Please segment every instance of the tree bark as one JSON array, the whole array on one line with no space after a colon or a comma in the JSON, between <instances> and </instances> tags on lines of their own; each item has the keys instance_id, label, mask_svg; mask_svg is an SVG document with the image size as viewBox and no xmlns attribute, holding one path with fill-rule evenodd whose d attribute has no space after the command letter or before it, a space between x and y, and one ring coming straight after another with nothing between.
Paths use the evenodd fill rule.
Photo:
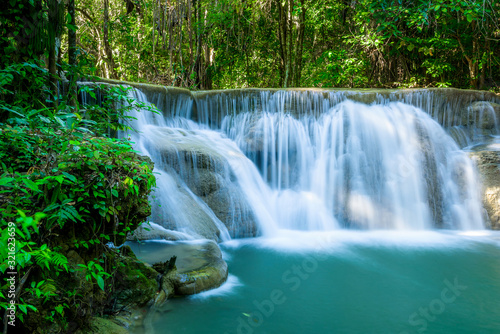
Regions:
<instances>
[{"instance_id":1,"label":"tree bark","mask_svg":"<svg viewBox=\"0 0 500 334\"><path fill-rule=\"evenodd\" d=\"M68 104L73 107L77 109L77 87L76 83L77 59L76 50L77 52L76 37L76 19L75 4L75 0L69 0L68 5L68 13L70 17L71 21L71 26L68 31L68 54L70 70L69 80L68 99Z\"/></svg>"},{"instance_id":2,"label":"tree bark","mask_svg":"<svg viewBox=\"0 0 500 334\"><path fill-rule=\"evenodd\" d=\"M197 45L195 61L196 79L195 86L200 88L203 74L202 73L202 37L201 16L201 0L197 0L195 8L196 8L196 13L197 35Z\"/></svg>"},{"instance_id":3,"label":"tree bark","mask_svg":"<svg viewBox=\"0 0 500 334\"><path fill-rule=\"evenodd\" d=\"M49 85L53 93L53 107L57 107L59 94L58 85L57 64L57 54L56 50L57 46L57 39L60 33L61 27L60 11L59 4L60 6L59 0L50 0L49 3L48 13L49 25L49 33L48 35L49 39L48 46L49 50L48 59Z\"/></svg>"},{"instance_id":4,"label":"tree bark","mask_svg":"<svg viewBox=\"0 0 500 334\"><path fill-rule=\"evenodd\" d=\"M287 7L288 3L286 0L282 5L281 0L277 0L276 3L278 7L278 38L280 46L280 52L281 60L279 68L280 76L280 86L287 87L287 73L288 63L287 40L287 31L288 33L287 24Z\"/></svg>"},{"instance_id":5,"label":"tree bark","mask_svg":"<svg viewBox=\"0 0 500 334\"><path fill-rule=\"evenodd\" d=\"M109 42L109 0L103 0L104 7L103 20L103 38L104 50L106 54L107 61L109 73L108 77L109 75L113 79L117 79L118 77L116 70L111 48Z\"/></svg>"},{"instance_id":6,"label":"tree bark","mask_svg":"<svg viewBox=\"0 0 500 334\"><path fill-rule=\"evenodd\" d=\"M305 30L305 24L306 12L305 1L301 0L301 12L299 17L299 21L297 41L297 47L295 64L296 64L295 74L294 87L300 87L301 76L302 66L302 61L303 49Z\"/></svg>"}]
</instances>

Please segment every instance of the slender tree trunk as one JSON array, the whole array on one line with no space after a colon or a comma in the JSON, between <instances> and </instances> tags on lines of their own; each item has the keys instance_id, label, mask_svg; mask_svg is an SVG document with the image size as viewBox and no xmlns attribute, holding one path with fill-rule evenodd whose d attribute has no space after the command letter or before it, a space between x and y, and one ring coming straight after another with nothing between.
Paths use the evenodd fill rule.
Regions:
<instances>
[{"instance_id":1,"label":"slender tree trunk","mask_svg":"<svg viewBox=\"0 0 500 334\"><path fill-rule=\"evenodd\" d=\"M203 77L204 79L202 89L212 89L212 85L211 78L208 71L207 70L208 68L211 64L211 53L210 48L208 44L206 44L205 47L205 54L204 73Z\"/></svg>"},{"instance_id":2,"label":"slender tree trunk","mask_svg":"<svg viewBox=\"0 0 500 334\"><path fill-rule=\"evenodd\" d=\"M469 73L469 76L470 88L475 89L477 88L477 74L478 72L477 59L475 59L477 40L475 37L473 41L473 47L472 54L470 57L467 53L462 43L460 38L457 36L456 37L463 54L467 61Z\"/></svg>"},{"instance_id":3,"label":"slender tree trunk","mask_svg":"<svg viewBox=\"0 0 500 334\"><path fill-rule=\"evenodd\" d=\"M117 79L118 77L116 70L111 48L109 42L109 0L103 0L104 7L103 24L103 38L104 50L106 55L109 72L109 76L113 79Z\"/></svg>"},{"instance_id":4,"label":"slender tree trunk","mask_svg":"<svg viewBox=\"0 0 500 334\"><path fill-rule=\"evenodd\" d=\"M489 64L486 56L483 57L479 52L479 57L481 61L481 69L479 80L479 89L485 89L486 87L486 74ZM488 53L489 49L489 42L490 41L485 38L485 44L484 42L485 49Z\"/></svg>"},{"instance_id":5,"label":"slender tree trunk","mask_svg":"<svg viewBox=\"0 0 500 334\"><path fill-rule=\"evenodd\" d=\"M294 0L288 0L288 4L286 19L286 25L285 29L287 29L287 38L285 48L287 48L288 58L286 63L285 82L285 88L292 86L291 81L292 83L294 75L292 63L293 57L293 15L293 10Z\"/></svg>"},{"instance_id":6,"label":"slender tree trunk","mask_svg":"<svg viewBox=\"0 0 500 334\"><path fill-rule=\"evenodd\" d=\"M280 76L280 86L287 87L287 70L288 66L287 39L287 12L286 8L288 4L286 1L282 4L281 0L277 0L276 3L278 7L278 38L280 46L280 52L281 60L279 68Z\"/></svg>"},{"instance_id":7,"label":"slender tree trunk","mask_svg":"<svg viewBox=\"0 0 500 334\"><path fill-rule=\"evenodd\" d=\"M57 54L56 50L57 46L57 40L59 33L61 24L60 19L60 15L59 0L50 0L49 3L48 15L49 21L49 41L48 45L49 49L48 60L49 82L49 86L53 93L53 106L57 108L58 102L58 98L59 94L58 87L57 62Z\"/></svg>"},{"instance_id":8,"label":"slender tree trunk","mask_svg":"<svg viewBox=\"0 0 500 334\"><path fill-rule=\"evenodd\" d=\"M174 19L173 15L174 11L169 9L168 22L168 26L169 32L168 30L169 38L169 62L171 75L175 73L173 56L174 44L175 42L173 32L173 23ZM175 76L172 83L172 85L175 85Z\"/></svg>"},{"instance_id":9,"label":"slender tree trunk","mask_svg":"<svg viewBox=\"0 0 500 334\"><path fill-rule=\"evenodd\" d=\"M188 19L187 26L188 24L189 39L190 53L189 51L190 57L190 63L192 67L192 73L194 70L194 61L193 56L194 58L194 52L193 29L193 15L191 2L192 1L188 0L188 16L187 14Z\"/></svg>"},{"instance_id":10,"label":"slender tree trunk","mask_svg":"<svg viewBox=\"0 0 500 334\"><path fill-rule=\"evenodd\" d=\"M297 47L295 64L296 64L295 74L294 87L300 87L301 76L302 66L302 61L303 49L305 30L305 22L306 12L305 1L301 0L301 12L299 17L299 21L297 39Z\"/></svg>"},{"instance_id":11,"label":"slender tree trunk","mask_svg":"<svg viewBox=\"0 0 500 334\"><path fill-rule=\"evenodd\" d=\"M54 95L53 97L54 101L53 100L54 106L57 106L58 92L57 66L56 65L56 46L55 39L52 41L50 41L50 46L48 60L49 80L50 86Z\"/></svg>"},{"instance_id":12,"label":"slender tree trunk","mask_svg":"<svg viewBox=\"0 0 500 334\"><path fill-rule=\"evenodd\" d=\"M70 69L69 83L68 94L68 104L73 107L77 108L77 88L76 83L77 57L76 52L77 48L76 41L76 19L75 4L75 0L69 0L68 5L68 13L70 17L71 21L70 23L71 25L68 31L68 53Z\"/></svg>"},{"instance_id":13,"label":"slender tree trunk","mask_svg":"<svg viewBox=\"0 0 500 334\"><path fill-rule=\"evenodd\" d=\"M197 35L197 47L195 60L196 78L195 86L199 88L201 84L202 80L202 54L201 56L202 50L202 38L201 15L201 0L196 0L196 13Z\"/></svg>"}]
</instances>

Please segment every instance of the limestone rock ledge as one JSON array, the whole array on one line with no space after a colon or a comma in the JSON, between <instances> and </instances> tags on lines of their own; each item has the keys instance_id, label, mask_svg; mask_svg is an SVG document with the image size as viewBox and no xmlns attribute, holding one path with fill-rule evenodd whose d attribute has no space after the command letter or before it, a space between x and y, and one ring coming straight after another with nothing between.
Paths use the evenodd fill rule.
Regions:
<instances>
[{"instance_id":1,"label":"limestone rock ledge","mask_svg":"<svg viewBox=\"0 0 500 334\"><path fill-rule=\"evenodd\" d=\"M471 158L475 161L478 167L482 185L482 195L483 205L487 213L487 221L492 229L500 230L500 151L479 151L470 153Z\"/></svg>"}]
</instances>

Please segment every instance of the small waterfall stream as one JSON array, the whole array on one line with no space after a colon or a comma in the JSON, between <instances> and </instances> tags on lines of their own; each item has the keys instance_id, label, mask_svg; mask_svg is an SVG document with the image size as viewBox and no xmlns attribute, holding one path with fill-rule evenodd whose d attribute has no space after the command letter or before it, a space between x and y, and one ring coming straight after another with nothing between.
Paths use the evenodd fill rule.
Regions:
<instances>
[{"instance_id":1,"label":"small waterfall stream","mask_svg":"<svg viewBox=\"0 0 500 334\"><path fill-rule=\"evenodd\" d=\"M471 230L484 228L482 209L476 172L473 163L439 123L462 135L469 145L475 134L462 129L462 118L451 112L453 105L436 104L446 112L438 114L435 109L437 94L430 92L409 96L370 94L366 96L344 91L320 92L306 90L286 91L252 91L245 95L234 91L186 94L180 93L157 92L145 94L137 89L132 89L130 95L142 103L153 103L162 109L161 115L145 110L138 111L131 126L137 131L126 133L135 143L136 149L152 158L157 172L158 188L155 192L151 221L167 228L221 241L234 237L273 235L279 230L306 230L323 231L343 228L366 229L422 230L436 228Z\"/></svg>"}]
</instances>

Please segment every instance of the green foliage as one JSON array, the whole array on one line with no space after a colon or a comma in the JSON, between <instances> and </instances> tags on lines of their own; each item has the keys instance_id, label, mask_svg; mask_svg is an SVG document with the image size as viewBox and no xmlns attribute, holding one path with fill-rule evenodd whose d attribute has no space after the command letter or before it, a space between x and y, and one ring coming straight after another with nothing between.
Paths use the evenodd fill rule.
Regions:
<instances>
[{"instance_id":1,"label":"green foliage","mask_svg":"<svg viewBox=\"0 0 500 334\"><path fill-rule=\"evenodd\" d=\"M82 264L77 265L85 271L85 279L88 281L92 279L93 278L96 280L97 284L101 290L105 291L105 284L104 282L105 278L112 277L110 276L112 275L105 271L105 270L102 266L97 263L93 261L89 261L86 265Z\"/></svg>"},{"instance_id":2,"label":"green foliage","mask_svg":"<svg viewBox=\"0 0 500 334\"><path fill-rule=\"evenodd\" d=\"M129 10L124 1L110 0L110 42L120 78L136 81L145 81L198 89L246 87L284 87L287 67L296 70L294 82L301 86L330 87L364 87L453 86L475 88L498 85L500 74L499 41L500 28L499 21L500 3L496 1L468 1L428 0L415 2L406 0L360 1L353 2L328 0L276 1L265 2L256 0L242 2L232 0L191 2L180 0L166 2L146 0L134 2L134 10ZM83 48L94 58L95 70L93 74L109 76L108 64L95 50L104 42L98 31L103 19L99 12L90 10L79 18L79 25L84 28L85 42ZM88 8L92 8L93 0L80 0ZM286 43L280 37L282 29Z\"/></svg>"},{"instance_id":3,"label":"green foliage","mask_svg":"<svg viewBox=\"0 0 500 334\"><path fill-rule=\"evenodd\" d=\"M11 236L8 227L13 227L15 231L16 253L14 267L21 275L39 267L38 275L29 278L30 283L20 296L17 306L22 312L39 309L41 305L53 305L54 314L49 316L63 322L64 299L50 287L57 283L49 283L61 275L72 272L62 247L68 247L68 242L83 255L87 253L91 258L104 252L106 242L113 241L117 244L122 243L127 232L133 229L149 215L148 192L155 184L155 179L146 161L138 161L127 141L92 136L88 134L62 128L56 131L50 128L44 128L33 130L24 126L7 127L0 130L0 157L2 161L2 174L0 178L0 208L2 233L0 241L6 245ZM104 267L93 260L76 267L84 272L87 280L92 280L100 290L105 290L104 280L110 275ZM1 263L0 272L6 274L8 254L5 247L0 252ZM1 306L6 308L9 304L2 302ZM75 306L67 303L68 308Z\"/></svg>"},{"instance_id":4,"label":"green foliage","mask_svg":"<svg viewBox=\"0 0 500 334\"><path fill-rule=\"evenodd\" d=\"M0 309L8 309L9 299L15 302L17 317L27 331L44 330L51 326L54 330L68 331L71 321L81 327L94 312L103 312L112 292L116 265L105 256L113 252L105 243L122 244L128 232L144 220L151 213L147 195L155 183L151 161L137 156L128 141L113 138L117 131L127 129L131 110L143 107L128 97L126 88L119 86L81 86L79 96L91 103L80 104L71 97L67 88L71 83L64 83L61 78L83 77L83 72L90 73L89 56L79 51L79 64L69 66L62 55L57 61L56 81L60 82L60 92L49 85L49 73L41 56L47 57L56 46L60 54L65 52L64 46L52 44L58 36L65 38L64 29L76 30L76 26L69 24L71 17L63 17L65 9L61 2L49 1L11 0L0 11L2 33L0 40L0 106L0 244L10 246L0 249L1 300ZM16 294L9 295L10 284L5 278L15 274Z\"/></svg>"},{"instance_id":5,"label":"green foliage","mask_svg":"<svg viewBox=\"0 0 500 334\"><path fill-rule=\"evenodd\" d=\"M17 306L22 312L36 309L47 303L57 308L53 316L62 321L60 308L64 306L63 299L51 289L47 282L71 271L66 256L61 251L64 243L70 241L75 249L80 249L90 257L103 253L107 242L122 243L127 232L133 229L149 215L148 192L156 183L147 161L137 161L129 143L125 141L92 136L86 133L61 128L55 132L52 128L31 129L25 126L7 127L0 130L0 158L3 162L0 183L1 242L7 244L10 237L8 226L14 227L16 246L14 270L22 274L39 267L39 273L21 295ZM104 280L110 275L102 265L90 260L82 269L88 280L92 279L98 288L104 290ZM0 272L6 274L8 254L5 247L0 252L1 263ZM9 304L2 302L1 306L6 308ZM33 303L34 296L38 302ZM24 301L30 300L31 304Z\"/></svg>"},{"instance_id":6,"label":"green foliage","mask_svg":"<svg viewBox=\"0 0 500 334\"><path fill-rule=\"evenodd\" d=\"M0 240L1 244L16 243L11 249L5 247L0 250L0 272L5 279L7 272L16 272L20 292L15 298L18 319L31 329L35 313L65 329L68 325L67 318L82 312L90 316L94 310L84 310L91 306L76 300L97 297L87 296L75 282L72 296L64 296L62 284L73 281L80 270L90 284L103 292L101 308L106 304L105 297L109 292L104 283L114 270L99 258L108 251L105 244L109 242L122 243L128 231L134 228L150 214L147 195L155 183L150 161L137 157L128 141L105 137L115 131L125 129L129 111L140 106L127 98L127 90L122 87L107 87L81 88L91 97L100 94L100 103L79 108L69 107L63 99L54 107L49 106L51 93L45 92L44 80L38 76L46 71L34 61L11 65L0 72L0 89L2 114L0 132ZM85 261L81 266L69 261L66 255L72 249L77 249ZM6 309L9 304L6 298L9 282L2 280L2 299L0 307ZM33 86L25 87L17 83L33 81Z\"/></svg>"},{"instance_id":7,"label":"green foliage","mask_svg":"<svg viewBox=\"0 0 500 334\"><path fill-rule=\"evenodd\" d=\"M10 114L13 117L23 118L27 116L34 117L37 113L40 116L45 116L45 109L43 108L46 102L43 94L47 94L44 77L47 75L47 69L43 68L40 61L35 60L32 60L20 63L14 63L0 70L0 122L5 121Z\"/></svg>"},{"instance_id":8,"label":"green foliage","mask_svg":"<svg viewBox=\"0 0 500 334\"><path fill-rule=\"evenodd\" d=\"M76 124L82 124L87 127L83 131L92 132L100 136L116 135L117 131L122 131L130 129L129 123L135 118L129 114L134 110L147 110L151 112L159 114L158 110L150 104L146 104L135 100L128 95L128 91L133 87L126 87L119 85L113 85L99 84L89 85L82 85L79 89L79 94L88 98L79 113L71 113L72 121L77 123L70 123L66 127L70 129L74 129ZM83 128L75 128L79 131Z\"/></svg>"}]
</instances>

